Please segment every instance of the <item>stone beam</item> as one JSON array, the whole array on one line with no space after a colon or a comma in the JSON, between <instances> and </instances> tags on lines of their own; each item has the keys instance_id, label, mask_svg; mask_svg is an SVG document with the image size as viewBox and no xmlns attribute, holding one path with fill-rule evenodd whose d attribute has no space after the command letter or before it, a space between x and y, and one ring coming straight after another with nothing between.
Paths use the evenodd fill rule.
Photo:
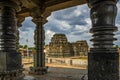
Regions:
<instances>
[{"instance_id":1,"label":"stone beam","mask_svg":"<svg viewBox=\"0 0 120 80\"><path fill-rule=\"evenodd\" d=\"M54 11L63 9L75 6L87 3L87 0L57 0L59 1L53 0L49 0L45 2L45 6L47 11Z\"/></svg>"},{"instance_id":2,"label":"stone beam","mask_svg":"<svg viewBox=\"0 0 120 80\"><path fill-rule=\"evenodd\" d=\"M19 2L21 2L20 6L21 4L21 11L16 14L20 15L24 15L22 16L26 17L31 15L27 14L26 16L26 13L35 12L33 11L37 8L44 7L45 9L44 13L43 13L46 17L50 15L49 14L53 11L55 11L67 8L79 5L87 3L87 0L57 0L59 1L53 0L48 0L43 3L44 2L36 0L32 1L34 0L28 0L30 1L26 0L22 0ZM42 2L43 4L44 5L40 5Z\"/></svg>"},{"instance_id":3,"label":"stone beam","mask_svg":"<svg viewBox=\"0 0 120 80\"><path fill-rule=\"evenodd\" d=\"M45 17L48 17L51 13L51 12L63 9L75 6L87 3L87 0L57 0L59 1L53 0L47 0L43 2L42 1L34 0L35 1L31 0L21 0L20 2L22 3L18 5L22 6L21 7L21 11L17 12L17 18L22 18L20 17L24 18L30 16L32 16L31 12L32 13L33 13L35 9L35 12L37 8L39 8L43 7L45 10L43 13L44 18Z\"/></svg>"}]
</instances>

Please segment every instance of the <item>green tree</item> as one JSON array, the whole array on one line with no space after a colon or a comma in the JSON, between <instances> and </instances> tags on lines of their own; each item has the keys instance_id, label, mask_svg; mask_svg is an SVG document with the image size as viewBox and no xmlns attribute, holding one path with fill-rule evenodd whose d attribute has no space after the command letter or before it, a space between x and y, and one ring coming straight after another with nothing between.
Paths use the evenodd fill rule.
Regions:
<instances>
[{"instance_id":1,"label":"green tree","mask_svg":"<svg viewBox=\"0 0 120 80\"><path fill-rule=\"evenodd\" d=\"M27 48L29 46L25 45L24 46L23 48Z\"/></svg>"},{"instance_id":2,"label":"green tree","mask_svg":"<svg viewBox=\"0 0 120 80\"><path fill-rule=\"evenodd\" d=\"M24 46L23 45L19 45L19 48L23 48Z\"/></svg>"},{"instance_id":3,"label":"green tree","mask_svg":"<svg viewBox=\"0 0 120 80\"><path fill-rule=\"evenodd\" d=\"M115 45L115 48L119 48L119 46L117 45Z\"/></svg>"},{"instance_id":4,"label":"green tree","mask_svg":"<svg viewBox=\"0 0 120 80\"><path fill-rule=\"evenodd\" d=\"M30 47L27 49L31 50L35 50L35 47Z\"/></svg>"}]
</instances>

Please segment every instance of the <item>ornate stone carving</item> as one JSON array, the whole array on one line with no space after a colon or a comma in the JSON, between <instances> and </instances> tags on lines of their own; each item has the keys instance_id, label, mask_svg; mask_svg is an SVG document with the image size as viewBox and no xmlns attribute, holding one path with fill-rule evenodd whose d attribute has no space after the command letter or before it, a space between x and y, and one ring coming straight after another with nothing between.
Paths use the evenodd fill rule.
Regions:
<instances>
[{"instance_id":1,"label":"ornate stone carving","mask_svg":"<svg viewBox=\"0 0 120 80\"><path fill-rule=\"evenodd\" d=\"M16 80L19 76L19 78L23 76L22 74L22 70L21 57L20 53L17 52L16 49L17 32L16 19L16 11L15 9L17 8L13 8L18 4L13 3L15 2L8 1L8 2L4 1L1 2L0 0L0 64L1 62L0 67L0 79L3 80L7 80L8 78L14 80ZM6 4L9 2L10 2L8 5ZM14 76L11 76L12 75Z\"/></svg>"},{"instance_id":2,"label":"ornate stone carving","mask_svg":"<svg viewBox=\"0 0 120 80\"><path fill-rule=\"evenodd\" d=\"M68 43L67 38L65 34L54 34L52 38L51 37L51 42L49 44L49 54L47 55L54 57L65 57L72 56L71 53L70 47L71 49L69 42Z\"/></svg>"},{"instance_id":3,"label":"ornate stone carving","mask_svg":"<svg viewBox=\"0 0 120 80\"><path fill-rule=\"evenodd\" d=\"M47 45L45 50L48 52L46 52L46 56L53 57L64 57L79 56L86 56L88 52L88 45L86 41L84 40L79 41L70 43L70 41L69 43L65 34L54 34L52 38L51 37L51 41L48 46Z\"/></svg>"},{"instance_id":4,"label":"ornate stone carving","mask_svg":"<svg viewBox=\"0 0 120 80\"><path fill-rule=\"evenodd\" d=\"M93 39L90 40L93 41L93 48L90 49L89 57L88 61L88 76L89 80L119 80L119 65L118 67L119 62L118 57L118 53L116 49L114 48L113 47L113 41L116 40L113 36L114 36L113 32L116 31L117 31L117 27L115 25L115 21L117 10L116 4L116 0L103 0L105 1L97 0L89 0L89 2L91 6L91 14L92 26L93 26L90 32L93 33Z\"/></svg>"},{"instance_id":5,"label":"ornate stone carving","mask_svg":"<svg viewBox=\"0 0 120 80\"><path fill-rule=\"evenodd\" d=\"M45 38L45 34L43 25L44 23L43 16L40 16L35 18L34 17L33 22L35 22L36 26L34 38L35 39L36 53L34 55L34 67L29 68L31 69L30 73L37 74L45 74L47 71L47 67L45 67L45 60L44 47L45 41L44 43Z\"/></svg>"},{"instance_id":6,"label":"ornate stone carving","mask_svg":"<svg viewBox=\"0 0 120 80\"><path fill-rule=\"evenodd\" d=\"M87 56L88 55L88 51L89 45L88 47L87 41L83 40L79 41L78 41L74 43L72 43L73 46L74 56Z\"/></svg>"}]
</instances>

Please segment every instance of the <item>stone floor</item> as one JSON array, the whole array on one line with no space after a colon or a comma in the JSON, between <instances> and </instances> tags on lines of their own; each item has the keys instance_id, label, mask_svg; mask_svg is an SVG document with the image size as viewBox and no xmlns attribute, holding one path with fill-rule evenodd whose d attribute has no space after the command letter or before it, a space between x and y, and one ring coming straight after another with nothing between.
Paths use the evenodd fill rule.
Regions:
<instances>
[{"instance_id":1,"label":"stone floor","mask_svg":"<svg viewBox=\"0 0 120 80\"><path fill-rule=\"evenodd\" d=\"M49 67L48 72L47 74L43 75L37 75L39 76L34 75L30 75L27 73L29 69L27 68L24 73L26 74L26 75L23 80L88 80L87 73L87 69L77 69L73 68L59 67ZM120 74L119 75L120 77Z\"/></svg>"},{"instance_id":2,"label":"stone floor","mask_svg":"<svg viewBox=\"0 0 120 80\"><path fill-rule=\"evenodd\" d=\"M29 69L28 70L28 66L31 66L29 65L24 68L26 68L25 72L24 72L26 76L25 76L23 80L88 80L87 75L87 69L81 67L77 68L79 67L73 68L72 69L69 65L68 67L66 66L62 66L62 67L58 65L53 66L54 65L51 66L52 65L48 65L51 67L48 68L48 73L44 75L37 75L39 76L34 75L30 75L27 73ZM120 65L119 68L120 70ZM120 74L119 75L120 77Z\"/></svg>"},{"instance_id":3,"label":"stone floor","mask_svg":"<svg viewBox=\"0 0 120 80\"><path fill-rule=\"evenodd\" d=\"M51 67L48 69L48 73L45 75L41 75L37 76L25 74L27 75L24 77L24 80L84 80L82 79L83 77L84 79L85 80L87 80L87 70L83 69L79 69L67 68L55 67Z\"/></svg>"}]
</instances>

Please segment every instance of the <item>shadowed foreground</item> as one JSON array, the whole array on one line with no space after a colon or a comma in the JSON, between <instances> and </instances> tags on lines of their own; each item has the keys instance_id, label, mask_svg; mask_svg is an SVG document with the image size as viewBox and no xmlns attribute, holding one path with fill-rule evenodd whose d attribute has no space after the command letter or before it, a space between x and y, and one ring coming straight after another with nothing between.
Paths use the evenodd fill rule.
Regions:
<instances>
[{"instance_id":1,"label":"shadowed foreground","mask_svg":"<svg viewBox=\"0 0 120 80\"><path fill-rule=\"evenodd\" d=\"M87 80L87 70L85 69L79 69L67 68L55 67L51 67L48 69L48 73L45 75L41 75L37 76L33 75L28 75L26 72L25 70L26 77L25 75L24 80Z\"/></svg>"}]
</instances>

